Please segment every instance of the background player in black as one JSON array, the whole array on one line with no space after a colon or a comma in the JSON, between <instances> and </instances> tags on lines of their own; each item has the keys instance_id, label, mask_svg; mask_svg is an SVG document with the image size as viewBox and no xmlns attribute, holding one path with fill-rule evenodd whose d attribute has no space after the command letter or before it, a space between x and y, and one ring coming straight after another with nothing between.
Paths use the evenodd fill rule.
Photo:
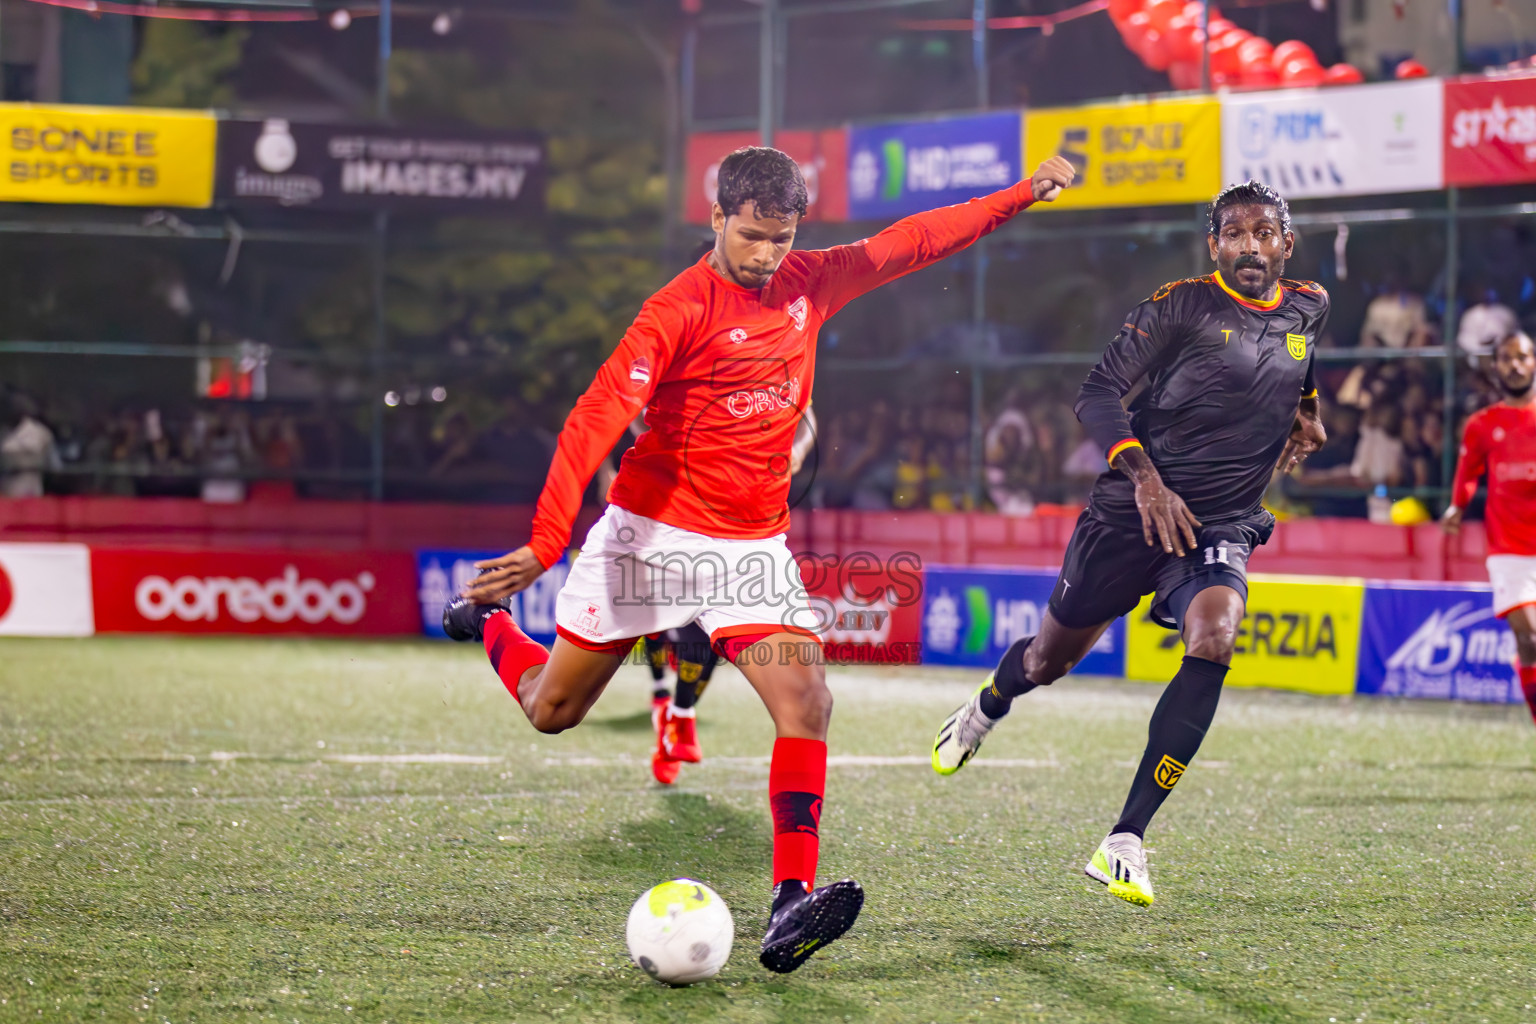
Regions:
<instances>
[{"instance_id":1,"label":"background player in black","mask_svg":"<svg viewBox=\"0 0 1536 1024\"><path fill-rule=\"evenodd\" d=\"M1148 743L1120 818L1085 870L1119 897L1146 906L1154 899L1141 842L1146 826L1192 758L1212 721L1246 604L1246 561L1253 547L1268 540L1275 519L1260 504L1275 468L1290 472L1325 440L1312 370L1313 348L1329 313L1328 295L1319 285L1280 277L1294 245L1287 204L1273 189L1253 181L1226 188L1212 203L1208 243L1217 273L1166 285L1132 312L1081 388L1074 411L1107 455L1111 468L1098 479L1073 535L1039 635L1015 643L977 694L941 726L932 752L935 771L951 775L967 762L1016 696L1057 680L1079 662L1114 619L1133 610L1145 594L1156 593L1152 617L1182 634L1187 655L1151 717ZM1127 410L1122 398L1144 383Z\"/></svg>"}]
</instances>

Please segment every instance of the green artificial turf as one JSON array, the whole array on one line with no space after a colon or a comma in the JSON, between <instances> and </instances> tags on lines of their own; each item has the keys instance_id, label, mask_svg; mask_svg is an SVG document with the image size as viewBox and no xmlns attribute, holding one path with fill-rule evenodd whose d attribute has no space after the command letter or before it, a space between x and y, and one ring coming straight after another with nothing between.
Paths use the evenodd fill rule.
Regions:
<instances>
[{"instance_id":1,"label":"green artificial turf","mask_svg":"<svg viewBox=\"0 0 1536 1024\"><path fill-rule=\"evenodd\" d=\"M1075 678L1026 697L965 771L942 780L925 765L934 727L977 683L973 673L908 668L832 670L836 706L822 848L822 881L853 875L869 894L856 929L791 976L771 976L756 964L768 888L767 717L739 674L723 668L700 706L705 761L664 792L649 781L648 673L626 667L583 727L555 738L533 733L475 649L451 645L101 638L87 641L0 641L0 1021L793 1021L1536 1021L1536 731L1524 709L1228 691L1210 737L1147 837L1158 902L1145 911L1110 898L1080 870L1120 808L1158 688ZM683 874L708 881L736 912L737 950L718 979L676 991L652 982L628 962L622 937L629 904L652 883Z\"/></svg>"}]
</instances>

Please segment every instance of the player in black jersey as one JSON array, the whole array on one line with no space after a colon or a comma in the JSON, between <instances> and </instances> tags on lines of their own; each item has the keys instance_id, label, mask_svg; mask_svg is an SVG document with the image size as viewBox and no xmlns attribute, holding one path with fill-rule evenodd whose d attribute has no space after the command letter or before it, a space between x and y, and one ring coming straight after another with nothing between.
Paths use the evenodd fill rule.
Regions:
<instances>
[{"instance_id":1,"label":"player in black jersey","mask_svg":"<svg viewBox=\"0 0 1536 1024\"><path fill-rule=\"evenodd\" d=\"M1154 900L1141 840L1151 818L1188 766L1212 721L1246 604L1246 559L1273 531L1274 518L1260 504L1275 469L1288 473L1325 441L1313 373L1313 349L1328 317L1329 297L1319 285L1281 278L1294 244L1286 201L1270 187L1251 181L1224 189L1211 205L1208 244L1216 273L1165 285L1132 312L1080 389L1074 412L1108 457L1110 469L1098 479L1076 526L1038 635L1015 642L974 697L940 726L932 754L935 771L951 775L971 758L1016 697L1059 678L1079 662L1113 620L1133 610L1145 594L1155 594L1152 617L1182 635L1187 656L1153 712L1147 745L1119 820L1084 870L1118 897L1143 906ZM1145 383L1126 410L1123 397Z\"/></svg>"}]
</instances>

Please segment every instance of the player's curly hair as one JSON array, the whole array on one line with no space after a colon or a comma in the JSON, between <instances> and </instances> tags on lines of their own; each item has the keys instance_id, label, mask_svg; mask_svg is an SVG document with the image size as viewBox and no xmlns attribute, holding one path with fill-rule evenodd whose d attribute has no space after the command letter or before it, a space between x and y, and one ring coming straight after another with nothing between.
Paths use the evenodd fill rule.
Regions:
<instances>
[{"instance_id":1,"label":"player's curly hair","mask_svg":"<svg viewBox=\"0 0 1536 1024\"><path fill-rule=\"evenodd\" d=\"M1289 233L1292 229L1289 207L1285 199L1273 188L1259 181L1250 179L1244 182L1229 185L1220 192L1211 203L1207 233L1213 237L1219 234L1221 211L1229 206L1254 204L1275 206L1278 214L1282 233Z\"/></svg>"},{"instance_id":2,"label":"player's curly hair","mask_svg":"<svg viewBox=\"0 0 1536 1024\"><path fill-rule=\"evenodd\" d=\"M759 217L771 216L785 218L792 214L802 217L807 213L808 193L804 178L798 164L784 152L769 147L751 146L735 150L722 160L718 173L717 201L727 216L738 214L745 203L752 202Z\"/></svg>"}]
</instances>

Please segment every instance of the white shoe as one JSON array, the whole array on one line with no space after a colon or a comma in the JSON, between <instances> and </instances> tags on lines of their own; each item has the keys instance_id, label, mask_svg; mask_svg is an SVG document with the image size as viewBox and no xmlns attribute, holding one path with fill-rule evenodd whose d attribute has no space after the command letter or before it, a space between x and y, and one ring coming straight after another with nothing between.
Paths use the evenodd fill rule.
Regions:
<instances>
[{"instance_id":1,"label":"white shoe","mask_svg":"<svg viewBox=\"0 0 1536 1024\"><path fill-rule=\"evenodd\" d=\"M1110 894L1139 906L1151 906L1154 898L1142 839L1129 832L1111 833L1100 845L1085 869L1085 874L1107 885Z\"/></svg>"},{"instance_id":2,"label":"white shoe","mask_svg":"<svg viewBox=\"0 0 1536 1024\"><path fill-rule=\"evenodd\" d=\"M949 716L937 732L932 753L932 768L940 775L953 775L975 755L984 739L996 725L998 720L991 719L980 710L980 694L992 685L993 677L990 673L981 686L966 703Z\"/></svg>"}]
</instances>

